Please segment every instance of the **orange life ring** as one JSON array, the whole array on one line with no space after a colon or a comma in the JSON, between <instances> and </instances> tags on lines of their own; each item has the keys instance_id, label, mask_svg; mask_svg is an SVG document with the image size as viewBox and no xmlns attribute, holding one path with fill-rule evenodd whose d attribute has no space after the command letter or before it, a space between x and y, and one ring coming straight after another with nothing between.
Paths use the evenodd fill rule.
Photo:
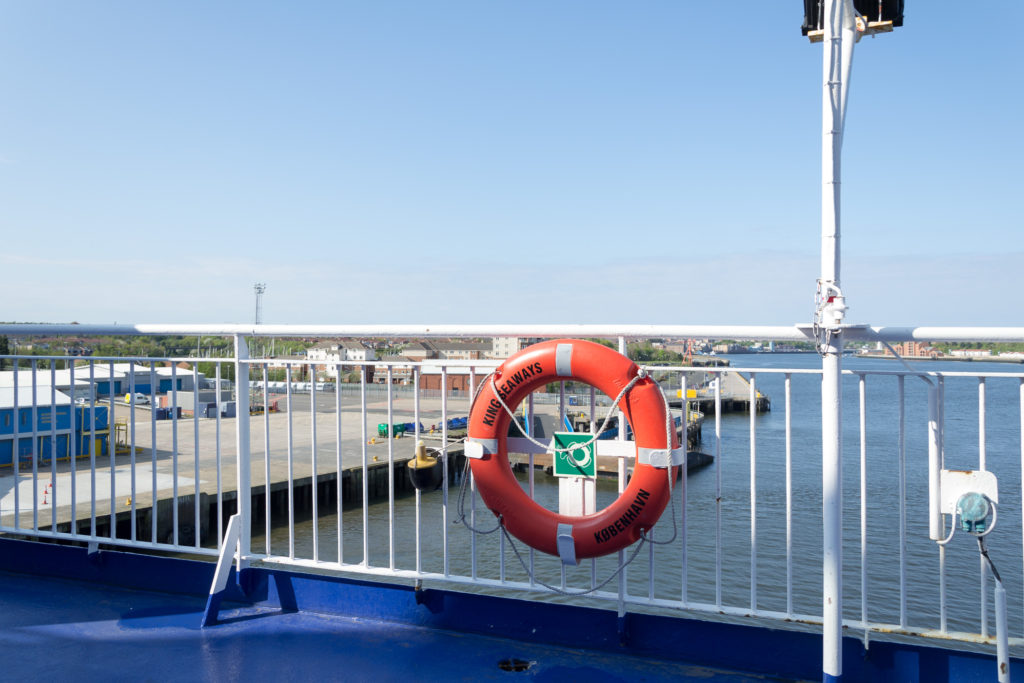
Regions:
<instances>
[{"instance_id":1,"label":"orange life ring","mask_svg":"<svg viewBox=\"0 0 1024 683\"><path fill-rule=\"evenodd\" d=\"M514 476L508 460L507 437L511 419L497 396L513 411L533 391L553 381L572 380L586 382L614 399L638 375L639 367L623 355L600 344L579 340L554 340L533 345L512 356L494 371L493 381L486 381L474 400L468 423L467 452L478 491L486 506L499 518L507 531L531 547L561 558L564 564L575 564L581 559L606 555L629 546L656 523L671 498L671 483L679 473L671 458L678 454L675 428L667 429L666 403L658 385L648 377L639 378L618 404L633 430L637 459L629 485L611 505L593 514L582 516L564 516L551 511L532 500ZM665 468L672 465L671 481ZM665 444L670 433L671 445Z\"/></svg>"}]
</instances>

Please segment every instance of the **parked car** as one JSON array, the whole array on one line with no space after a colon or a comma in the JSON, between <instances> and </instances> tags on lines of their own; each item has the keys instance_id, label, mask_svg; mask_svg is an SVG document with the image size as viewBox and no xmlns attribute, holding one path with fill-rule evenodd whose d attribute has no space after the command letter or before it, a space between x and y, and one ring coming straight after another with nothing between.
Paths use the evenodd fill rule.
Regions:
<instances>
[{"instance_id":1,"label":"parked car","mask_svg":"<svg viewBox=\"0 0 1024 683\"><path fill-rule=\"evenodd\" d=\"M140 393L135 393L134 395L130 394L125 394L125 403L136 404L142 405L150 403L150 398L146 394Z\"/></svg>"}]
</instances>

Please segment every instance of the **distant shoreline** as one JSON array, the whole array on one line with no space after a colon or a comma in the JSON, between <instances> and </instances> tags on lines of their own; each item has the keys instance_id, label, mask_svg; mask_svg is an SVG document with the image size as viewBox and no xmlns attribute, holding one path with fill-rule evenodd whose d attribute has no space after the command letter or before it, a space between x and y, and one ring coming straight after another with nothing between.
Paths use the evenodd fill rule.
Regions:
<instances>
[{"instance_id":1,"label":"distant shoreline","mask_svg":"<svg viewBox=\"0 0 1024 683\"><path fill-rule=\"evenodd\" d=\"M990 362L1020 364L1024 363L1024 357L1020 358L1009 358L993 356L968 357L943 355L935 357L927 356L903 356L902 359L908 361L947 361L970 362ZM869 354L854 354L854 357L863 358L879 359L900 360L895 356L883 354L871 353Z\"/></svg>"}]
</instances>

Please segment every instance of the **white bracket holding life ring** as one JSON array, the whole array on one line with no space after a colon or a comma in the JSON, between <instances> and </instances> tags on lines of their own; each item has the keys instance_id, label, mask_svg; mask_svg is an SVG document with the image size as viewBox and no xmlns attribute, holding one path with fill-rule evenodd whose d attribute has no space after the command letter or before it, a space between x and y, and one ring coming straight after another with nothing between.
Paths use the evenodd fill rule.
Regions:
<instances>
[{"instance_id":1,"label":"white bracket holding life ring","mask_svg":"<svg viewBox=\"0 0 1024 683\"><path fill-rule=\"evenodd\" d=\"M465 443L464 453L467 458L480 459L489 454L497 453L498 445L498 439L483 439L472 437L468 437ZM525 437L508 437L506 442L508 453L540 454L548 452L546 448L538 446Z\"/></svg>"},{"instance_id":2,"label":"white bracket holding life ring","mask_svg":"<svg viewBox=\"0 0 1024 683\"><path fill-rule=\"evenodd\" d=\"M638 464L648 464L658 468L682 465L685 459L686 449L682 447L671 449L670 463L666 462L669 458L669 449L636 448L635 442L629 441L605 440L599 440L596 443L598 456L605 456L625 458L631 458L636 455Z\"/></svg>"},{"instance_id":3,"label":"white bracket holding life ring","mask_svg":"<svg viewBox=\"0 0 1024 683\"><path fill-rule=\"evenodd\" d=\"M464 453L467 458L478 459L482 459L485 455L496 453L498 448L497 439L481 439L469 437L465 441Z\"/></svg>"},{"instance_id":4,"label":"white bracket holding life ring","mask_svg":"<svg viewBox=\"0 0 1024 683\"><path fill-rule=\"evenodd\" d=\"M557 528L557 534L556 545L560 560L565 565L572 565L574 566L578 564L575 551L575 544L572 533L572 525L560 523Z\"/></svg>"},{"instance_id":5,"label":"white bracket holding life ring","mask_svg":"<svg viewBox=\"0 0 1024 683\"><path fill-rule=\"evenodd\" d=\"M682 447L671 449L670 463L666 462L669 458L667 449L637 448L634 441L598 440L595 443L597 455L603 457L631 458L637 454L639 464L648 464L658 468L683 465L686 449ZM467 458L478 459L497 452L497 439L479 439L470 437L466 440L464 453ZM519 437L508 437L507 448L509 453L541 454L549 451L536 446L527 439Z\"/></svg>"},{"instance_id":6,"label":"white bracket holding life ring","mask_svg":"<svg viewBox=\"0 0 1024 683\"><path fill-rule=\"evenodd\" d=\"M649 464L654 467L663 469L672 466L678 466L683 464L686 452L686 448L665 449L637 448L637 460L638 464Z\"/></svg>"}]
</instances>

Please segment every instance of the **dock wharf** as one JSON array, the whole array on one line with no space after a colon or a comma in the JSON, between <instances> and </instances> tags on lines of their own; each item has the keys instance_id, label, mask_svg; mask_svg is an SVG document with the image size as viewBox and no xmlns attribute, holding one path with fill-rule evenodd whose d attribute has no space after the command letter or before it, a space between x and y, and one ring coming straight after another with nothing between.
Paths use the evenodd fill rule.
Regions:
<instances>
[{"instance_id":1,"label":"dock wharf","mask_svg":"<svg viewBox=\"0 0 1024 683\"><path fill-rule=\"evenodd\" d=\"M125 432L135 447L97 455L95 476L89 472L89 457L38 463L34 476L31 467L21 466L16 479L10 467L0 470L0 518L7 528L39 529L87 535L91 533L112 538L211 547L216 545L217 533L237 509L236 418L185 418L155 421L147 406L117 406L116 419L129 422ZM412 399L393 400L390 415L386 401L369 402L362 427L360 406L342 403L340 449L333 401L307 395L303 406L297 396L292 412L258 414L250 417L250 485L254 526L265 523L268 506L272 524L286 523L290 516L297 521L311 518L314 496L322 514L336 509L340 495L342 510L361 507L365 482L366 500L374 502L414 495L405 464L414 456L415 438L377 438L377 424L414 420ZM431 449L441 449L447 436L448 484L457 486L465 464L462 442L466 430L429 431L429 426L443 423L440 399L423 399L418 418L427 428L421 435ZM708 463L710 457L698 453L703 415L691 413L686 440L691 450L690 469ZM553 431L558 419L551 414L537 424L543 426L536 436ZM469 408L449 402L447 416L465 414ZM534 465L542 470L550 466L550 456L539 454ZM617 472L618 464L599 462L599 472ZM33 497L42 503L35 519L31 513ZM558 411L556 406L538 406L538 412ZM19 502L15 521L15 488Z\"/></svg>"},{"instance_id":2,"label":"dock wharf","mask_svg":"<svg viewBox=\"0 0 1024 683\"><path fill-rule=\"evenodd\" d=\"M715 414L716 406L720 405L723 414L739 412L748 413L751 409L750 380L739 371L726 371L713 376L706 372L695 384L695 388L687 389L687 400L702 413L710 415ZM771 411L771 399L759 391L755 391L754 408L757 413L767 412ZM677 393L675 398L669 398L669 404L674 409L681 409L683 400ZM713 381L717 378L720 383L720 400L716 403Z\"/></svg>"}]
</instances>

